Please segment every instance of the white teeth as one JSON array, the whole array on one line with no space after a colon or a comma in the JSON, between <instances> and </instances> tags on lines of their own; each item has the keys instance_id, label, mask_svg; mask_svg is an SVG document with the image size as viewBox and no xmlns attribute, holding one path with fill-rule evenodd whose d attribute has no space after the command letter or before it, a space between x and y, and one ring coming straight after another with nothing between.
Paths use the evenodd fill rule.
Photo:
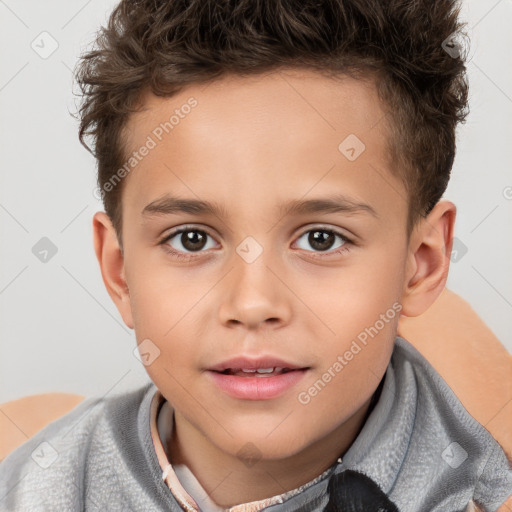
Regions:
<instances>
[{"instance_id":1,"label":"white teeth","mask_svg":"<svg viewBox=\"0 0 512 512\"><path fill-rule=\"evenodd\" d=\"M272 367L270 368L244 369L243 368L239 369L231 369L224 372L232 375L243 374L252 375L271 376L271 374L279 374L284 373L285 368L279 367Z\"/></svg>"},{"instance_id":2,"label":"white teeth","mask_svg":"<svg viewBox=\"0 0 512 512\"><path fill-rule=\"evenodd\" d=\"M269 368L249 369L241 369L242 372L247 373L260 373L262 374L267 373L271 373L275 371L277 372L282 370L282 368L277 367L275 368Z\"/></svg>"}]
</instances>

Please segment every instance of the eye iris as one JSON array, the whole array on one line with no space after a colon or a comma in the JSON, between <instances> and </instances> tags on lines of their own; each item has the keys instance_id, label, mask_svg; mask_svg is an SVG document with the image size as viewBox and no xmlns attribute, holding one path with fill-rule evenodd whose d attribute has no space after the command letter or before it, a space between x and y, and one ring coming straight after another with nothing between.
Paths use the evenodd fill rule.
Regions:
<instances>
[{"instance_id":1,"label":"eye iris","mask_svg":"<svg viewBox=\"0 0 512 512\"><path fill-rule=\"evenodd\" d=\"M198 231L186 231L181 234L181 242L186 249L192 251L200 249L204 247L206 239L205 235Z\"/></svg>"},{"instance_id":2,"label":"eye iris","mask_svg":"<svg viewBox=\"0 0 512 512\"><path fill-rule=\"evenodd\" d=\"M322 251L330 248L334 242L335 238L334 234L330 232L326 231L318 230L314 230L316 231L311 231L309 235L308 240L312 247Z\"/></svg>"}]
</instances>

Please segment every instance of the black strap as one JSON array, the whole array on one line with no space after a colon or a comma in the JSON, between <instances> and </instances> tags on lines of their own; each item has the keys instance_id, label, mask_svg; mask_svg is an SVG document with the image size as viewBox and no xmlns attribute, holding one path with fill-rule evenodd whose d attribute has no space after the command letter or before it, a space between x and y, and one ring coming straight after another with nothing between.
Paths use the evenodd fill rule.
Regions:
<instances>
[{"instance_id":1,"label":"black strap","mask_svg":"<svg viewBox=\"0 0 512 512\"><path fill-rule=\"evenodd\" d=\"M390 500L377 484L370 478L359 472L351 470L346 470L330 477L328 487L329 501L323 512L400 512L396 505Z\"/></svg>"}]
</instances>

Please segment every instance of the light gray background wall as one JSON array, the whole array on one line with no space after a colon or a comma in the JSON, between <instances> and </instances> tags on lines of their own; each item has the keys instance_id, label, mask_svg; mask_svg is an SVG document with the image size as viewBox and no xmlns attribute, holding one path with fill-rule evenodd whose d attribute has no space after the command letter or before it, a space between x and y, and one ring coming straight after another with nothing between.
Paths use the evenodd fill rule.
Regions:
<instances>
[{"instance_id":1,"label":"light gray background wall","mask_svg":"<svg viewBox=\"0 0 512 512\"><path fill-rule=\"evenodd\" d=\"M76 111L71 72L80 53L117 3L112 0L67 1L62 0L28 1L0 0L0 140L2 144L0 202L1 263L0 268L0 403L30 394L59 391L90 395L122 392L148 380L145 370L133 354L136 338L123 323L104 287L92 247L92 214L103 207L92 195L95 184L95 161L77 141L77 122L67 113ZM447 285L467 300L512 353L512 79L509 54L512 43L512 3L505 0L470 0L464 4L463 15L469 22L472 49L468 67L471 90L470 113L467 124L459 130L458 152L450 186L445 196L458 206L456 233L458 249ZM58 250L45 264L32 253L33 247L46 236Z\"/></svg>"}]
</instances>

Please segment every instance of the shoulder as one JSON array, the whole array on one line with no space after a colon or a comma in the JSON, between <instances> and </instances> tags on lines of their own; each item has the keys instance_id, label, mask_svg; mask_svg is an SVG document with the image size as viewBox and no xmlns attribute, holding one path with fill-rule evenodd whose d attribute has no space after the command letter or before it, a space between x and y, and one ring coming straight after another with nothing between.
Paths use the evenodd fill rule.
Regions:
<instances>
[{"instance_id":1,"label":"shoulder","mask_svg":"<svg viewBox=\"0 0 512 512\"><path fill-rule=\"evenodd\" d=\"M444 379L422 354L410 343L405 338L397 337L391 361L397 382L414 390L416 405L414 427L432 438L457 439L471 451L474 456L479 455L483 458L494 450L503 451L498 443L483 425L476 420L468 411ZM503 452L505 462L508 459Z\"/></svg>"},{"instance_id":2,"label":"shoulder","mask_svg":"<svg viewBox=\"0 0 512 512\"><path fill-rule=\"evenodd\" d=\"M46 510L44 500L49 499L47 505L68 510L75 510L73 503L80 494L77 485L84 481L84 476L92 464L96 463L96 467L101 467L102 461L110 457L114 463L119 451L119 437L123 435L124 424L136 429L138 412L143 399L155 389L153 383L149 383L133 391L113 396L99 396L86 399L62 417L52 422L8 455L0 464L0 508L8 510Z\"/></svg>"},{"instance_id":3,"label":"shoulder","mask_svg":"<svg viewBox=\"0 0 512 512\"><path fill-rule=\"evenodd\" d=\"M467 494L477 502L485 505L487 510L495 510L512 492L512 474L510 470L510 463L503 449L483 425L470 415L464 406L441 376L422 354L405 339L397 337L392 357L392 363L395 375L397 386L407 386L415 395L415 408L409 447L404 461L403 472L417 471L421 468L417 461L422 461L421 467L432 490L431 495L437 494L440 501L454 492L457 485L461 496Z\"/></svg>"},{"instance_id":4,"label":"shoulder","mask_svg":"<svg viewBox=\"0 0 512 512\"><path fill-rule=\"evenodd\" d=\"M0 404L0 428L0 463L10 453L53 421L62 417L84 401L84 396L67 393L52 392L25 396Z\"/></svg>"}]
</instances>

